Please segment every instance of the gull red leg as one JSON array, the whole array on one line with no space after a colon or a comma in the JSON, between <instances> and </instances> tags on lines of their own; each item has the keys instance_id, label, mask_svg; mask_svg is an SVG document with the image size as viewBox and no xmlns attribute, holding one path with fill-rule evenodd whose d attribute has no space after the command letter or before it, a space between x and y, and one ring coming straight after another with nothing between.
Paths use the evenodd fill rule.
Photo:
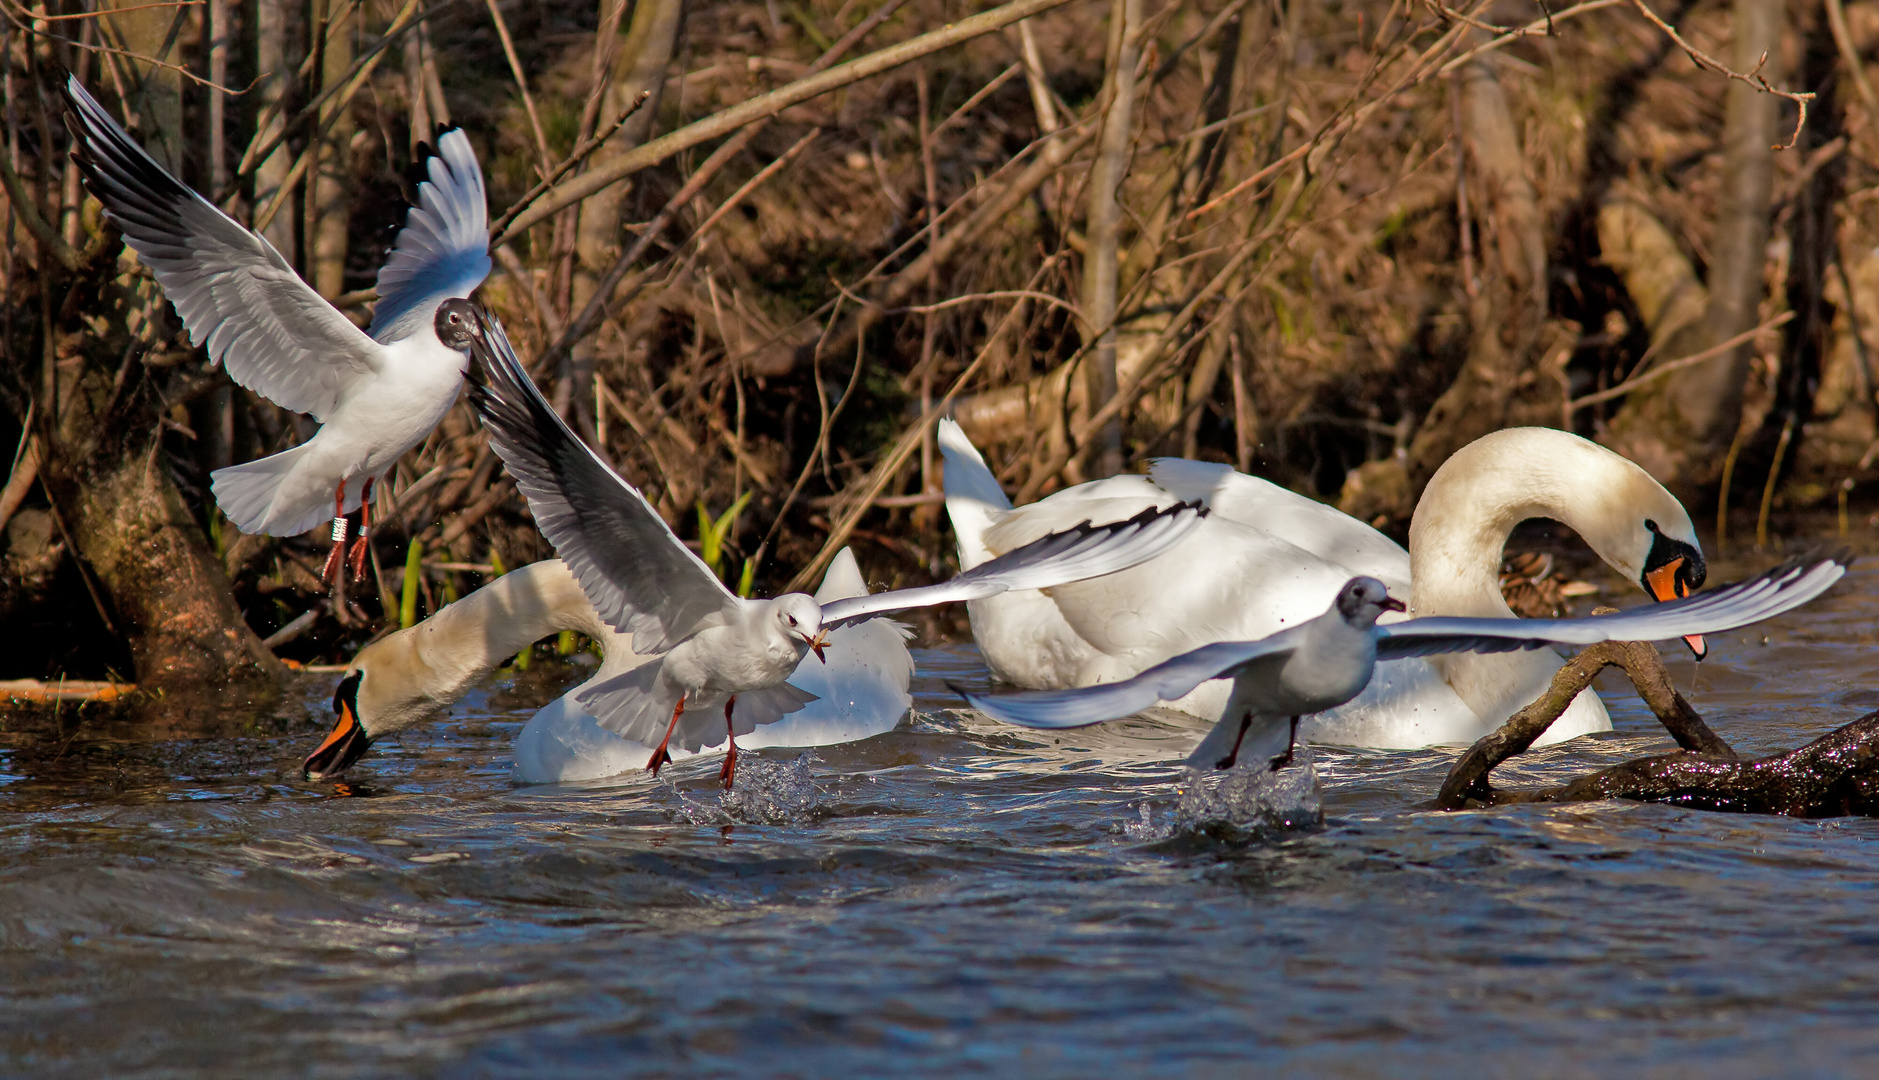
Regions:
<instances>
[{"instance_id":1,"label":"gull red leg","mask_svg":"<svg viewBox=\"0 0 1879 1080\"><path fill-rule=\"evenodd\" d=\"M668 746L671 737L684 710L684 699L681 697L674 710L664 738L649 760L646 768L656 776L661 766L671 762Z\"/></svg>"},{"instance_id":2,"label":"gull red leg","mask_svg":"<svg viewBox=\"0 0 1879 1080\"><path fill-rule=\"evenodd\" d=\"M335 514L332 531L333 546L322 573L322 580L329 583L335 582L344 562L348 522L343 509L345 494L345 481L341 479L336 490L335 503Z\"/></svg>"},{"instance_id":3,"label":"gull red leg","mask_svg":"<svg viewBox=\"0 0 1879 1080\"><path fill-rule=\"evenodd\" d=\"M368 539L370 516L370 505L374 478L368 476L364 482L362 498L360 527L351 548L349 559L352 574L355 579L364 578L366 559L368 552Z\"/></svg>"},{"instance_id":4,"label":"gull red leg","mask_svg":"<svg viewBox=\"0 0 1879 1080\"><path fill-rule=\"evenodd\" d=\"M1243 738L1250 726L1251 718L1251 713L1249 712L1243 716L1231 750L1223 757L1216 762L1215 768L1221 770L1231 769L1237 761L1237 757Z\"/></svg>"},{"instance_id":5,"label":"gull red leg","mask_svg":"<svg viewBox=\"0 0 1879 1080\"><path fill-rule=\"evenodd\" d=\"M1293 715L1290 719L1290 732L1287 750L1282 754L1274 757L1270 763L1270 771L1277 771L1291 765L1294 757L1297 729L1301 718Z\"/></svg>"},{"instance_id":6,"label":"gull red leg","mask_svg":"<svg viewBox=\"0 0 1879 1080\"><path fill-rule=\"evenodd\" d=\"M734 781L737 752L732 714L736 696L732 694L725 704L724 712L727 729L727 754L720 773L720 779L725 789L730 789Z\"/></svg>"}]
</instances>

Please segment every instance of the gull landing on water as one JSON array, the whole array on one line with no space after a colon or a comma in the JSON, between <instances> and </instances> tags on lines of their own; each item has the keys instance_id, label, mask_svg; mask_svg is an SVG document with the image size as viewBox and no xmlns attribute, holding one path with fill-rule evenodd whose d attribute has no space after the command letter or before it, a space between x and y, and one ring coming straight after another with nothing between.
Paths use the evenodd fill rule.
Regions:
<instances>
[{"instance_id":1,"label":"gull landing on water","mask_svg":"<svg viewBox=\"0 0 1879 1080\"><path fill-rule=\"evenodd\" d=\"M1809 564L1787 563L1748 581L1618 614L1575 619L1417 618L1379 626L1379 615L1404 608L1376 578L1354 577L1339 593L1331 608L1315 619L1259 640L1212 643L1164 662L1124 681L1077 689L989 695L957 689L977 709L999 720L1033 728L1073 728L1125 717L1161 702L1176 700L1211 678L1233 679L1226 709L1185 764L1198 769L1230 769L1244 750L1268 758L1274 770L1289 763L1299 718L1340 705L1364 691L1379 660L1465 651L1491 653L1618 640L1664 640L1730 631L1780 614L1817 597L1845 574L1846 561L1834 557Z\"/></svg>"},{"instance_id":2,"label":"gull landing on water","mask_svg":"<svg viewBox=\"0 0 1879 1080\"><path fill-rule=\"evenodd\" d=\"M667 655L588 689L578 700L603 727L638 743L657 746L646 767L655 772L669 760L669 747L699 750L715 725L708 713L721 704L729 743L720 779L729 787L735 775L736 737L795 712L815 698L787 682L809 651L821 657L828 630L859 620L906 609L987 597L1015 589L1041 589L1121 570L1169 549L1199 525L1205 511L1187 504L1151 511L1109 526L1081 524L1043 537L942 584L819 603L801 592L758 601L734 596L678 538L639 493L572 433L530 380L497 321L468 301L451 300L438 309L439 336L472 352L471 396L495 447L527 499L537 524L573 573L601 619L618 632L632 634L635 651ZM442 320L458 310L474 316L462 337Z\"/></svg>"},{"instance_id":3,"label":"gull landing on water","mask_svg":"<svg viewBox=\"0 0 1879 1080\"><path fill-rule=\"evenodd\" d=\"M441 133L404 227L377 278L378 299L371 325L363 332L306 284L264 237L240 225L171 175L129 137L73 76L64 85L73 156L91 191L174 305L195 345L203 345L235 382L324 426L299 447L213 473L214 494L224 514L245 533L290 536L310 531L332 512L334 545L324 575L333 580L345 561L348 512L359 508L362 523L349 557L355 577L365 569L371 491L403 454L427 437L457 398L466 357L440 342L432 315L443 299L468 296L489 273L486 197L481 172L466 135L458 128Z\"/></svg>"}]
</instances>

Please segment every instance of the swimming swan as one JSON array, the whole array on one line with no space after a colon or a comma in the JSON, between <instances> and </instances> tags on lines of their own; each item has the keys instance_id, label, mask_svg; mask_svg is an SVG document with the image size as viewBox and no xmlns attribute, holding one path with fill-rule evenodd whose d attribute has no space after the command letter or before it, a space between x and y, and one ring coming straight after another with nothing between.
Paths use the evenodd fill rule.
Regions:
<instances>
[{"instance_id":1,"label":"swimming swan","mask_svg":"<svg viewBox=\"0 0 1879 1080\"><path fill-rule=\"evenodd\" d=\"M576 699L588 689L661 656L633 652L632 635L616 633L603 623L563 561L550 559L519 568L408 628L367 646L351 661L335 696L336 727L306 764L309 777L329 776L345 769L377 738L441 716L480 679L530 643L560 630L574 630L600 643L604 660L592 677L535 713L515 743L514 776L524 784L597 779L641 770L652 749L603 729ZM904 643L909 632L898 623L878 618L839 628L828 637L827 664L803 664L789 681L819 698L783 719L739 737L741 747L817 746L856 741L892 730L910 707L909 681L914 665ZM869 593L851 552L845 547L834 559L814 599L825 602ZM724 751L722 744L693 752L673 750L674 760Z\"/></svg>"},{"instance_id":2,"label":"swimming swan","mask_svg":"<svg viewBox=\"0 0 1879 1080\"><path fill-rule=\"evenodd\" d=\"M963 569L1073 519L1103 521L1178 501L1200 499L1213 511L1201 527L1174 550L1118 574L1048 590L1010 593L968 605L975 638L995 675L1022 688L1063 689L1119 681L1209 642L1262 638L1320 615L1352 576L1372 576L1409 601L1409 615L1513 618L1499 590L1498 573L1504 543L1516 523L1535 516L1556 519L1576 530L1608 564L1660 600L1687 595L1705 580L1705 563L1687 511L1636 464L1583 438L1554 429L1510 428L1481 438L1454 454L1431 479L1412 518L1409 552L1363 523L1297 493L1220 465L1181 459L1158 459L1147 476L1122 476L1081 484L1015 510L959 426L942 420L939 441L946 460L945 495ZM1551 651L1510 654L1456 654L1385 661L1359 697L1305 722L1300 734L1311 741L1383 748L1472 743L1540 694L1563 662ZM1611 727L1602 702L1590 688L1579 695L1541 741L1550 742ZM1213 679L1171 705L1210 720L1220 716L1232 683Z\"/></svg>"}]
</instances>

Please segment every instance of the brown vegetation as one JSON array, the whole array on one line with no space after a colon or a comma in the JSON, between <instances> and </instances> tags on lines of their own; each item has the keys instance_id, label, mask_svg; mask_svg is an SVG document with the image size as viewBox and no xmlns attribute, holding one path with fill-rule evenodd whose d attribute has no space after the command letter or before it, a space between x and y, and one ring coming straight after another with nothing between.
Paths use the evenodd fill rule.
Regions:
<instances>
[{"instance_id":1,"label":"brown vegetation","mask_svg":"<svg viewBox=\"0 0 1879 1080\"><path fill-rule=\"evenodd\" d=\"M463 124L484 160L498 224L497 270L483 290L561 410L688 537L749 494L725 541L724 574L769 591L810 580L840 544L855 543L872 578L891 584L946 572L931 424L951 411L1020 499L1173 452L1232 461L1397 528L1433 467L1470 438L1514 422L1564 425L1632 452L1694 505L1773 511L1861 494L1879 447L1869 337L1879 325L1879 260L1869 204L1879 145L1862 59L1879 45L1879 3L1808 5L1592 1L1567 8L1415 2L1028 0L981 10L939 0L601 1L596 9L498 0L121 3L51 0L5 7L0 438L18 448L0 502L8 539L0 599L7 676L126 677L165 691L274 683L280 656L338 659L393 618L408 565L424 610L546 550L465 408L399 467L385 498L372 580L329 602L318 585L319 538L239 538L208 499L209 470L291 446L311 428L206 368L156 289L86 200L66 156L56 85L72 69L189 183L261 229L319 290L363 320L374 275L402 213L397 178L435 122Z\"/></svg>"}]
</instances>

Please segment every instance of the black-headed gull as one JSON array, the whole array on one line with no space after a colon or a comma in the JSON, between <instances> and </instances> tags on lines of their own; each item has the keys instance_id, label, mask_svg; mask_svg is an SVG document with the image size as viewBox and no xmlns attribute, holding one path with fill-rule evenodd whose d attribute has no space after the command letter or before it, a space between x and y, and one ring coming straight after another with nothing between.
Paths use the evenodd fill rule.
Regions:
<instances>
[{"instance_id":1,"label":"black-headed gull","mask_svg":"<svg viewBox=\"0 0 1879 1080\"><path fill-rule=\"evenodd\" d=\"M1379 660L1463 651L1500 652L1536 649L1549 645L1587 645L1610 640L1663 640L1735 629L1782 613L1817 597L1845 574L1844 561L1830 558L1809 564L1787 563L1752 579L1702 594L1616 614L1575 619L1431 617L1378 625L1383 612L1404 610L1377 578L1359 577L1348 581L1325 614L1257 641L1218 642L1187 652L1123 681L1078 689L989 694L959 690L975 708L997 719L1033 728L1072 728L1120 718L1186 695L1206 679L1232 678L1232 690L1220 719L1185 763L1194 768L1231 768L1249 738L1248 753L1270 756L1275 769L1289 762L1299 718L1348 702L1366 687Z\"/></svg>"},{"instance_id":2,"label":"black-headed gull","mask_svg":"<svg viewBox=\"0 0 1879 1080\"><path fill-rule=\"evenodd\" d=\"M215 471L211 485L223 513L244 532L284 536L304 533L332 515L334 548L325 571L330 578L342 565L348 512L365 507L352 555L354 575L362 574L372 487L438 424L456 398L466 366L465 355L439 342L432 315L443 299L468 296L489 273L486 191L473 150L460 128L442 132L404 227L377 278L378 301L370 327L363 332L297 276L274 247L174 178L129 137L72 75L65 86L73 154L90 190L171 300L191 337L234 381L293 411L310 415L323 425L306 443L268 457Z\"/></svg>"},{"instance_id":3,"label":"black-headed gull","mask_svg":"<svg viewBox=\"0 0 1879 1080\"><path fill-rule=\"evenodd\" d=\"M819 604L807 594L790 593L762 601L738 598L682 543L640 494L571 432L530 380L497 321L468 301L451 300L439 307L439 324L458 311L474 315L462 339L472 353L471 395L496 449L526 497L540 529L567 563L604 623L634 637L634 649L666 655L589 689L580 699L602 726L638 743L658 746L646 766L655 772L668 761L672 741L690 751L706 744L713 722L704 711L721 703L730 741L721 777L728 786L735 774L735 737L801 708L814 697L786 682L808 650L820 655L829 629L874 615L988 596L1018 588L1038 589L1120 570L1166 550L1200 524L1203 511L1185 504L1097 528L1083 522L1032 542L939 585L880 593ZM448 342L458 341L455 322L439 329Z\"/></svg>"}]
</instances>

